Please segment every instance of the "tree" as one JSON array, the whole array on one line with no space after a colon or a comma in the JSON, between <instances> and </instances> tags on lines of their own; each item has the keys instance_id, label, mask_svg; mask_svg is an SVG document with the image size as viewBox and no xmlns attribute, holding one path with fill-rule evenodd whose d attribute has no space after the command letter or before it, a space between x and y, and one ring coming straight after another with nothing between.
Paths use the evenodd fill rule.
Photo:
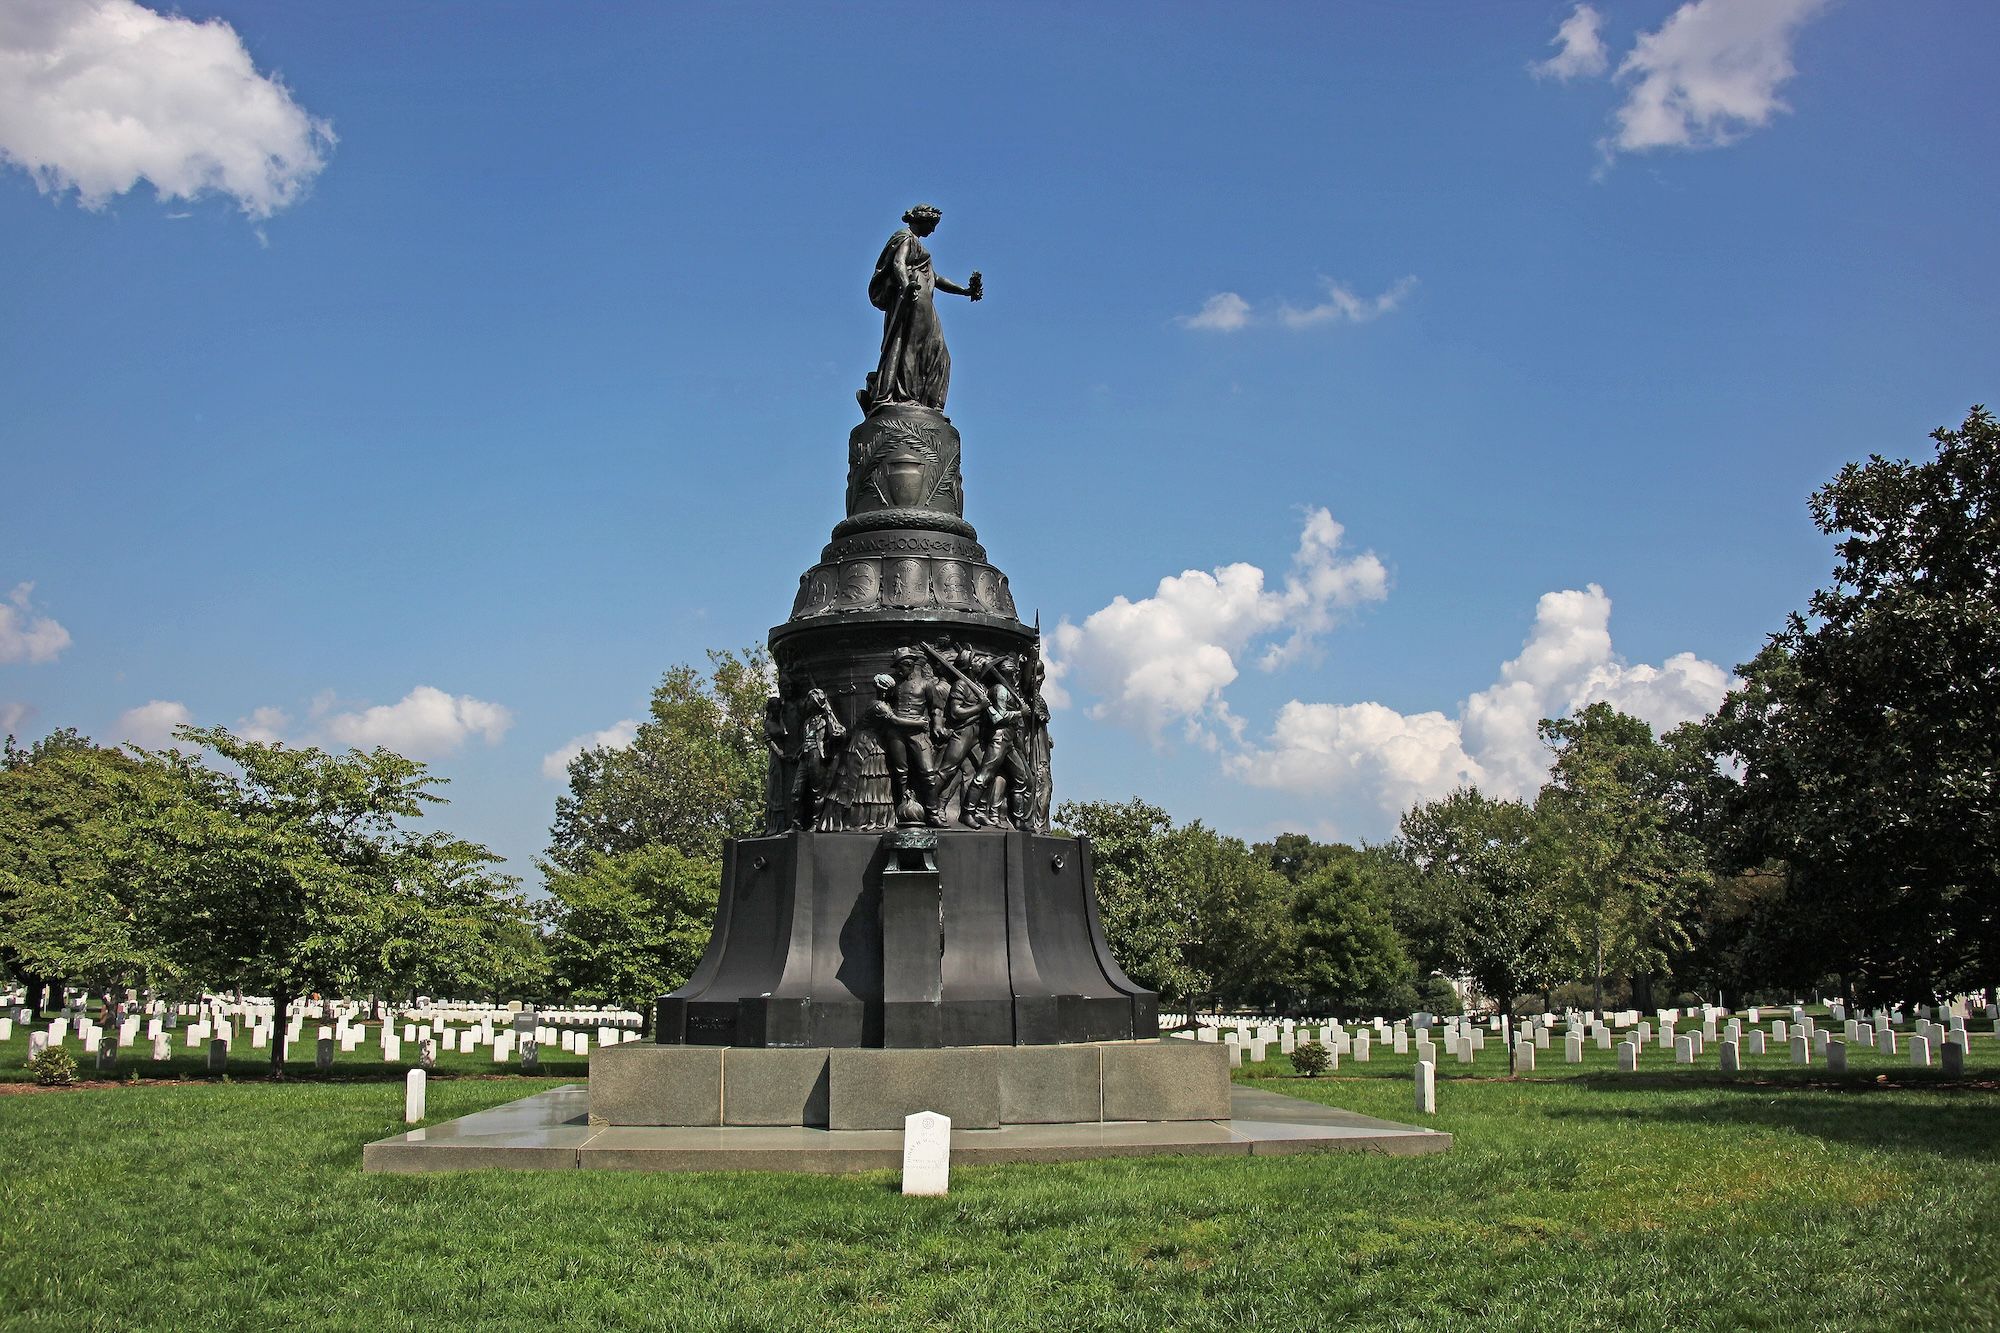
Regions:
<instances>
[{"instance_id":1,"label":"tree","mask_svg":"<svg viewBox=\"0 0 2000 1333\"><path fill-rule=\"evenodd\" d=\"M564 993L588 1003L634 1004L650 1017L652 999L684 984L706 948L718 901L722 871L719 862L691 857L673 846L654 845L614 854L596 854L580 871L545 865L549 895L541 910L550 932L545 942L551 983Z\"/></svg>"},{"instance_id":2,"label":"tree","mask_svg":"<svg viewBox=\"0 0 2000 1333\"><path fill-rule=\"evenodd\" d=\"M770 689L769 659L762 649L741 653L711 652L708 678L684 663L668 670L651 698L650 715L629 746L587 748L569 765L569 792L559 798L547 860L558 869L581 873L593 864L594 857L668 845L695 859L718 859L725 839L757 832L762 826L767 759L762 710Z\"/></svg>"},{"instance_id":3,"label":"tree","mask_svg":"<svg viewBox=\"0 0 2000 1333\"><path fill-rule=\"evenodd\" d=\"M1550 779L1538 795L1535 808L1552 861L1550 868L1576 973L1593 978L1593 1007L1603 1008L1606 971L1632 976L1637 990L1648 991L1650 979L1687 951L1692 941L1689 928L1699 896L1710 880L1703 848L1692 832L1677 821L1670 796L1679 775L1675 752L1659 744L1647 723L1598 701L1563 719L1543 720L1539 732L1556 753Z\"/></svg>"},{"instance_id":4,"label":"tree","mask_svg":"<svg viewBox=\"0 0 2000 1333\"><path fill-rule=\"evenodd\" d=\"M1188 915L1188 930L1181 943L1180 963L1188 979L1191 1011L1197 998L1206 998L1212 1006L1276 1003L1285 992L1291 902L1297 892L1293 884L1243 841L1214 832L1198 820L1165 833L1165 876Z\"/></svg>"},{"instance_id":5,"label":"tree","mask_svg":"<svg viewBox=\"0 0 2000 1333\"><path fill-rule=\"evenodd\" d=\"M24 750L9 736L0 751L0 962L27 989L30 1007L39 1010L51 989L59 997L64 979L97 988L160 979L166 974L165 959L136 931L130 884L117 868L130 849L122 835L121 811L137 798L140 786L159 777L122 751L98 747L72 729L61 729Z\"/></svg>"},{"instance_id":6,"label":"tree","mask_svg":"<svg viewBox=\"0 0 2000 1333\"><path fill-rule=\"evenodd\" d=\"M1318 842L1307 835L1296 833L1282 833L1269 843L1258 843L1251 849L1295 886L1320 869L1332 863L1356 855L1356 850L1347 844Z\"/></svg>"},{"instance_id":7,"label":"tree","mask_svg":"<svg viewBox=\"0 0 2000 1333\"><path fill-rule=\"evenodd\" d=\"M1140 985L1168 996L1191 997L1202 980L1186 962L1184 947L1194 933L1195 908L1184 880L1172 871L1169 854L1171 819L1164 810L1135 798L1126 802L1063 802L1054 819L1061 830L1090 839L1099 915L1111 950L1125 972Z\"/></svg>"},{"instance_id":8,"label":"tree","mask_svg":"<svg viewBox=\"0 0 2000 1333\"><path fill-rule=\"evenodd\" d=\"M175 735L200 749L147 755L172 781L148 790L153 799L131 816L142 853L134 862L141 931L158 941L184 975L270 993L281 1027L291 1000L310 991L354 989L377 969L390 920L402 919L395 905L399 876L423 874L426 852L398 823L441 801L432 789L444 782L419 763L384 749L340 754L241 739L223 728L180 727ZM271 1043L272 1072L283 1075L285 1042ZM203 764L201 751L212 752L227 768Z\"/></svg>"},{"instance_id":9,"label":"tree","mask_svg":"<svg viewBox=\"0 0 2000 1333\"><path fill-rule=\"evenodd\" d=\"M1740 770L1742 780L1724 806L1720 842L1732 870L1775 868L1784 877L1783 912L1794 919L1793 937L1813 940L1826 966L1869 997L1919 999L2000 981L2000 635L2000 422L1976 406L1959 429L1934 431L1935 456L1922 461L1883 459L1847 465L1809 501L1815 525L1838 540L1833 576L1741 672L1746 684L1727 699L1707 730L1710 753Z\"/></svg>"},{"instance_id":10,"label":"tree","mask_svg":"<svg viewBox=\"0 0 2000 1333\"><path fill-rule=\"evenodd\" d=\"M1305 878L1292 904L1287 973L1302 1005L1315 1012L1353 1011L1371 1003L1374 1009L1408 1006L1381 1002L1406 990L1413 1001L1413 966L1391 921L1387 905L1359 857L1328 861Z\"/></svg>"},{"instance_id":11,"label":"tree","mask_svg":"<svg viewBox=\"0 0 2000 1333\"><path fill-rule=\"evenodd\" d=\"M541 943L532 926L533 915L518 889L518 878L491 869L502 859L481 845L440 832L407 838L389 849L395 865L388 893L378 897L370 918L358 971L362 983L396 995L483 993L493 1000L531 992L542 976Z\"/></svg>"},{"instance_id":12,"label":"tree","mask_svg":"<svg viewBox=\"0 0 2000 1333\"><path fill-rule=\"evenodd\" d=\"M1462 789L1441 800L1418 805L1404 815L1401 825L1402 852L1423 876L1425 895L1446 927L1442 950L1451 970L1466 973L1510 1015L1517 997L1550 987L1561 980L1561 920L1549 881L1547 832L1531 808L1519 802L1493 800L1472 789Z\"/></svg>"}]
</instances>

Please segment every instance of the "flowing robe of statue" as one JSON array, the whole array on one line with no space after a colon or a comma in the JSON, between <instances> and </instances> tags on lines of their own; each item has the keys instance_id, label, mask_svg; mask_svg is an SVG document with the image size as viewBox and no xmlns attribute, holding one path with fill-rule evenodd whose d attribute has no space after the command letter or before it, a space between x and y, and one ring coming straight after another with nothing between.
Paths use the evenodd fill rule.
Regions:
<instances>
[{"instance_id":1,"label":"flowing robe of statue","mask_svg":"<svg viewBox=\"0 0 2000 1333\"><path fill-rule=\"evenodd\" d=\"M885 313L884 329L878 368L869 378L867 395L872 405L905 402L942 410L948 393L951 363L934 304L935 277L930 255L912 230L898 230L890 239L879 258L869 288L870 303Z\"/></svg>"}]
</instances>

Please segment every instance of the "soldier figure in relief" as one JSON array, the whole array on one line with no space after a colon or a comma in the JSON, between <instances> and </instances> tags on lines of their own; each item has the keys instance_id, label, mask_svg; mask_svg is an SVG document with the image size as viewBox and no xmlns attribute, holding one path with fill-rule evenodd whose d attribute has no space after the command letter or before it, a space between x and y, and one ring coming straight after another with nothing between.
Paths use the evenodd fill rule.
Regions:
<instances>
[{"instance_id":1,"label":"soldier figure in relief","mask_svg":"<svg viewBox=\"0 0 2000 1333\"><path fill-rule=\"evenodd\" d=\"M957 672L944 694L935 734L944 748L938 764L938 785L930 809L930 822L937 827L946 826L948 805L982 761L981 742L988 697L975 681L986 665L984 657L968 647L941 655ZM969 794L960 811L960 821L971 825L972 803Z\"/></svg>"},{"instance_id":2,"label":"soldier figure in relief","mask_svg":"<svg viewBox=\"0 0 2000 1333\"><path fill-rule=\"evenodd\" d=\"M977 828L1001 823L993 786L995 778L1004 774L1007 782L1008 817L1015 827L1028 828L1030 774L1023 746L1026 716L1018 686L1019 662L1013 656L1002 656L988 665L988 705L985 711L984 755L965 800L972 811L966 822Z\"/></svg>"},{"instance_id":3,"label":"soldier figure in relief","mask_svg":"<svg viewBox=\"0 0 2000 1333\"><path fill-rule=\"evenodd\" d=\"M833 792L842 748L848 733L836 716L824 690L815 687L809 692L800 737L798 757L790 795L792 827L810 829L817 827L822 807Z\"/></svg>"},{"instance_id":4,"label":"soldier figure in relief","mask_svg":"<svg viewBox=\"0 0 2000 1333\"><path fill-rule=\"evenodd\" d=\"M881 741L892 779L898 824L923 824L926 820L926 810L936 785L930 739L932 723L926 695L929 682L918 673L919 654L913 649L901 648L894 655L893 675L878 675L875 679L879 697L867 714Z\"/></svg>"}]
</instances>

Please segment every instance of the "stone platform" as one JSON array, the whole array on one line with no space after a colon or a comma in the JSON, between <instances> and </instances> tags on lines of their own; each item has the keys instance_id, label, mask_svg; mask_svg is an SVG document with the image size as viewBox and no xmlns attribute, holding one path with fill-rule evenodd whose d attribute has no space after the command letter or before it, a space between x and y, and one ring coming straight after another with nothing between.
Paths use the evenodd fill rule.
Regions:
<instances>
[{"instance_id":1,"label":"stone platform","mask_svg":"<svg viewBox=\"0 0 2000 1333\"><path fill-rule=\"evenodd\" d=\"M1148 1039L1049 1046L970 1046L935 1049L728 1048L630 1043L603 1047L591 1054L588 1112L593 1123L619 1127L807 1127L839 1131L900 1130L905 1115L926 1110L948 1115L957 1129L991 1129L1006 1125L1227 1119L1231 1085L1225 1049L1220 1044Z\"/></svg>"},{"instance_id":2,"label":"stone platform","mask_svg":"<svg viewBox=\"0 0 2000 1333\"><path fill-rule=\"evenodd\" d=\"M750 1126L666 1127L607 1126L590 1123L588 1089L572 1083L500 1107L365 1145L362 1166L366 1172L415 1173L484 1169L584 1169L658 1171L758 1170L820 1173L900 1169L903 1136L900 1129L845 1130ZM952 1129L952 1164L962 1166L1150 1155L1260 1156L1349 1150L1399 1156L1447 1151L1451 1135L1386 1121L1237 1085L1230 1090L1228 1116L1202 1120L1011 1125L990 1129Z\"/></svg>"}]
</instances>

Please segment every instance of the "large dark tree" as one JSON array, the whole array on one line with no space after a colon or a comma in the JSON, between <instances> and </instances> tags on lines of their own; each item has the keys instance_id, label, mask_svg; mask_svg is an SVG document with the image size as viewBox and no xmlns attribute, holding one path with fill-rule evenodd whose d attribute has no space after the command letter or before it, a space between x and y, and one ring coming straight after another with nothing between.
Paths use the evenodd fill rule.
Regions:
<instances>
[{"instance_id":1,"label":"large dark tree","mask_svg":"<svg viewBox=\"0 0 2000 1333\"><path fill-rule=\"evenodd\" d=\"M1734 869L1775 868L1783 877L1782 920L1769 921L1771 937L1791 939L1866 996L1919 999L2000 979L2000 597L2000 424L1976 407L1959 429L1935 431L1936 456L1920 461L1871 459L1847 466L1810 500L1814 522L1837 541L1833 583L1817 592L1742 672L1747 684L1727 700L1708 729L1712 752L1740 767L1742 781L1723 811L1724 845Z\"/></svg>"}]
</instances>

